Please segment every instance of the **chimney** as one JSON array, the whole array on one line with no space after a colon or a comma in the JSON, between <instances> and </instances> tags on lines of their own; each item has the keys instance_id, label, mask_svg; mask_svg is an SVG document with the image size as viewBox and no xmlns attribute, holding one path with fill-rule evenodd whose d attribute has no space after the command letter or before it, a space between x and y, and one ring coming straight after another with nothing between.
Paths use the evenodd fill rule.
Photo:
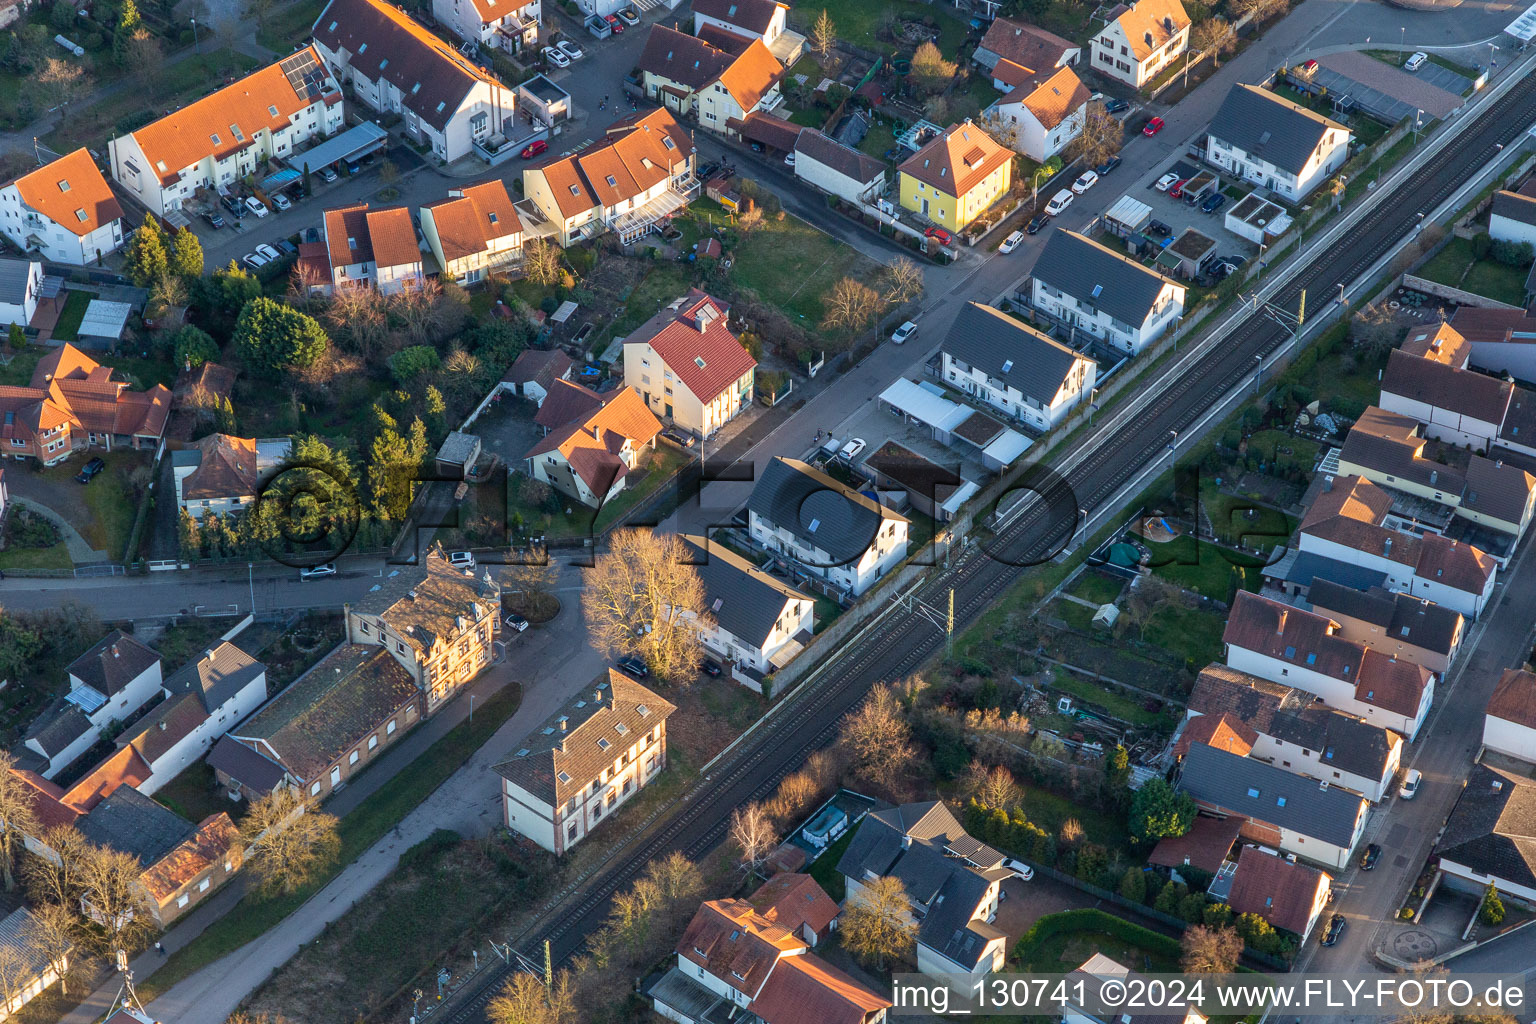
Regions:
<instances>
[{"instance_id":1,"label":"chimney","mask_svg":"<svg viewBox=\"0 0 1536 1024\"><path fill-rule=\"evenodd\" d=\"M157 723L159 730L164 731L167 727L165 722L162 720Z\"/></svg>"},{"instance_id":2,"label":"chimney","mask_svg":"<svg viewBox=\"0 0 1536 1024\"><path fill-rule=\"evenodd\" d=\"M1332 475L1327 475L1324 480L1323 487L1324 492L1331 492L1333 488L1334 479Z\"/></svg>"},{"instance_id":3,"label":"chimney","mask_svg":"<svg viewBox=\"0 0 1536 1024\"><path fill-rule=\"evenodd\" d=\"M561 716L558 721L559 730L561 734L565 734L567 730L568 720L567 716Z\"/></svg>"},{"instance_id":4,"label":"chimney","mask_svg":"<svg viewBox=\"0 0 1536 1024\"><path fill-rule=\"evenodd\" d=\"M1324 780L1320 782L1319 789L1325 792L1329 789L1329 781Z\"/></svg>"},{"instance_id":5,"label":"chimney","mask_svg":"<svg viewBox=\"0 0 1536 1024\"><path fill-rule=\"evenodd\" d=\"M700 315L696 314L693 319L694 326L701 335L707 333L708 323L707 319Z\"/></svg>"},{"instance_id":6,"label":"chimney","mask_svg":"<svg viewBox=\"0 0 1536 1024\"><path fill-rule=\"evenodd\" d=\"M111 649L112 655L114 659L120 657L119 648L117 644L113 644Z\"/></svg>"},{"instance_id":7,"label":"chimney","mask_svg":"<svg viewBox=\"0 0 1536 1024\"><path fill-rule=\"evenodd\" d=\"M595 704L601 705L603 697L603 694L601 689L594 690L593 700Z\"/></svg>"},{"instance_id":8,"label":"chimney","mask_svg":"<svg viewBox=\"0 0 1536 1024\"><path fill-rule=\"evenodd\" d=\"M1390 555L1392 543L1392 539L1388 537L1383 540L1383 555Z\"/></svg>"}]
</instances>

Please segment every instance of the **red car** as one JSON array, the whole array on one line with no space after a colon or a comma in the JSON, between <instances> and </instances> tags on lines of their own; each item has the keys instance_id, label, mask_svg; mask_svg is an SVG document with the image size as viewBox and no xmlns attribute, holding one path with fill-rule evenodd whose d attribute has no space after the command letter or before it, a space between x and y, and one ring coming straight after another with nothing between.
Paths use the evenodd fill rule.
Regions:
<instances>
[{"instance_id":1,"label":"red car","mask_svg":"<svg viewBox=\"0 0 1536 1024\"><path fill-rule=\"evenodd\" d=\"M547 151L548 145L547 140L536 140L524 148L521 152L521 158L525 159L531 159Z\"/></svg>"},{"instance_id":2,"label":"red car","mask_svg":"<svg viewBox=\"0 0 1536 1024\"><path fill-rule=\"evenodd\" d=\"M1164 126L1165 122L1161 117L1152 117L1143 129L1143 134L1148 137L1156 135Z\"/></svg>"},{"instance_id":3,"label":"red car","mask_svg":"<svg viewBox=\"0 0 1536 1024\"><path fill-rule=\"evenodd\" d=\"M624 32L625 28L624 24L620 19L613 15L606 15L605 20L614 34L620 34Z\"/></svg>"},{"instance_id":4,"label":"red car","mask_svg":"<svg viewBox=\"0 0 1536 1024\"><path fill-rule=\"evenodd\" d=\"M948 231L939 227L934 226L926 229L925 236L936 241L941 245L946 247L952 244L953 240L952 234Z\"/></svg>"},{"instance_id":5,"label":"red car","mask_svg":"<svg viewBox=\"0 0 1536 1024\"><path fill-rule=\"evenodd\" d=\"M1170 188L1168 193L1171 198L1183 198L1182 188L1188 183L1188 179L1180 179Z\"/></svg>"}]
</instances>

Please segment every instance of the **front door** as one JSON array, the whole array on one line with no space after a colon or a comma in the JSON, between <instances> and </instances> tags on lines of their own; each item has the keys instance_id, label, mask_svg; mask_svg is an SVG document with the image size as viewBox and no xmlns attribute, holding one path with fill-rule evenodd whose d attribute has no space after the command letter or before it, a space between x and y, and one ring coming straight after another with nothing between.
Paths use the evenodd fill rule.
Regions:
<instances>
[{"instance_id":1,"label":"front door","mask_svg":"<svg viewBox=\"0 0 1536 1024\"><path fill-rule=\"evenodd\" d=\"M332 789L336 788L340 785L341 779L341 769L339 765L333 767L330 772L330 781Z\"/></svg>"},{"instance_id":2,"label":"front door","mask_svg":"<svg viewBox=\"0 0 1536 1024\"><path fill-rule=\"evenodd\" d=\"M665 410L665 417L669 419L673 417L673 408L671 404L666 404L664 408Z\"/></svg>"}]
</instances>

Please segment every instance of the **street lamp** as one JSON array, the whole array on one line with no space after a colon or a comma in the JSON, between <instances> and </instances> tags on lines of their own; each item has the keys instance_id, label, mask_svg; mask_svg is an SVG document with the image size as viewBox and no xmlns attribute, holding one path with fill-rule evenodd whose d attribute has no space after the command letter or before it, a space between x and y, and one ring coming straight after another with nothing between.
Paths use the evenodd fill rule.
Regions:
<instances>
[{"instance_id":1,"label":"street lamp","mask_svg":"<svg viewBox=\"0 0 1536 1024\"><path fill-rule=\"evenodd\" d=\"M250 589L250 613L254 617L255 607L253 575L253 563L248 563L248 585Z\"/></svg>"},{"instance_id":2,"label":"street lamp","mask_svg":"<svg viewBox=\"0 0 1536 1024\"><path fill-rule=\"evenodd\" d=\"M1086 541L1086 527L1088 523L1088 511L1084 508L1079 508L1078 513L1081 524L1079 528L1083 536Z\"/></svg>"},{"instance_id":3,"label":"street lamp","mask_svg":"<svg viewBox=\"0 0 1536 1024\"><path fill-rule=\"evenodd\" d=\"M199 39L197 28L197 23L194 16L190 19L194 35L194 52L200 52Z\"/></svg>"},{"instance_id":4,"label":"street lamp","mask_svg":"<svg viewBox=\"0 0 1536 1024\"><path fill-rule=\"evenodd\" d=\"M1256 397L1259 393L1259 388L1262 371L1262 364L1263 360L1262 355L1255 354L1256 366L1254 380L1254 393Z\"/></svg>"}]
</instances>

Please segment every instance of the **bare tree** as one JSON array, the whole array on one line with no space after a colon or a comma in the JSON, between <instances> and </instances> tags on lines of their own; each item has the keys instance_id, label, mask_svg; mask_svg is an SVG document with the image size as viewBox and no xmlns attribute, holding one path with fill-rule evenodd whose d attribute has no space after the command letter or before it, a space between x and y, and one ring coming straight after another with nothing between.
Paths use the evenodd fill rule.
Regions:
<instances>
[{"instance_id":1,"label":"bare tree","mask_svg":"<svg viewBox=\"0 0 1536 1024\"><path fill-rule=\"evenodd\" d=\"M375 353L388 332L388 322L385 310L385 300L373 289L364 284L347 284L335 289L323 316L325 324L333 336L344 338L356 352L366 358Z\"/></svg>"},{"instance_id":2,"label":"bare tree","mask_svg":"<svg viewBox=\"0 0 1536 1024\"><path fill-rule=\"evenodd\" d=\"M844 277L837 282L826 300L823 322L824 327L846 330L851 333L856 332L866 326L879 307L879 297L870 287L851 277Z\"/></svg>"},{"instance_id":3,"label":"bare tree","mask_svg":"<svg viewBox=\"0 0 1536 1024\"><path fill-rule=\"evenodd\" d=\"M16 887L15 873L18 860L23 848L25 836L37 833L39 825L33 807L33 791L15 771L15 759L8 753L0 751L0 870L3 874L5 889L12 892Z\"/></svg>"},{"instance_id":4,"label":"bare tree","mask_svg":"<svg viewBox=\"0 0 1536 1024\"><path fill-rule=\"evenodd\" d=\"M1087 107L1079 137L1073 143L1071 148L1075 156L1082 159L1085 164L1092 166L1104 163L1120 151L1124 136L1124 125L1106 110L1103 102L1091 102Z\"/></svg>"},{"instance_id":5,"label":"bare tree","mask_svg":"<svg viewBox=\"0 0 1536 1024\"><path fill-rule=\"evenodd\" d=\"M23 995L36 976L28 950L20 943L8 942L0 946L0 1005L9 1008L13 1003L24 1002Z\"/></svg>"},{"instance_id":6,"label":"bare tree","mask_svg":"<svg viewBox=\"0 0 1536 1024\"><path fill-rule=\"evenodd\" d=\"M894 692L887 683L876 684L860 707L845 718L842 727L840 741L847 752L851 770L856 777L866 782L890 786L899 781L916 761L916 752L912 742L910 728Z\"/></svg>"},{"instance_id":7,"label":"bare tree","mask_svg":"<svg viewBox=\"0 0 1536 1024\"><path fill-rule=\"evenodd\" d=\"M1001 765L988 766L980 760L972 760L968 766L964 784L966 792L980 802L990 807L1007 809L1018 805L1020 797L1020 790L1010 771Z\"/></svg>"},{"instance_id":8,"label":"bare tree","mask_svg":"<svg viewBox=\"0 0 1536 1024\"><path fill-rule=\"evenodd\" d=\"M22 865L22 874L28 893L35 902L74 906L81 893L81 863L87 854L89 845L81 833L71 826L57 825L44 828L38 838L41 844L51 851L53 856L38 854L27 856Z\"/></svg>"},{"instance_id":9,"label":"bare tree","mask_svg":"<svg viewBox=\"0 0 1536 1024\"><path fill-rule=\"evenodd\" d=\"M1186 929L1181 942L1181 968L1188 973L1230 973L1235 971L1244 947L1244 941L1234 927L1208 927L1204 925L1193 925Z\"/></svg>"},{"instance_id":10,"label":"bare tree","mask_svg":"<svg viewBox=\"0 0 1536 1024\"><path fill-rule=\"evenodd\" d=\"M81 66L57 57L49 56L42 61L33 78L34 83L49 104L68 104L81 97L90 85L89 78Z\"/></svg>"},{"instance_id":11,"label":"bare tree","mask_svg":"<svg viewBox=\"0 0 1536 1024\"><path fill-rule=\"evenodd\" d=\"M1256 24L1283 13L1289 9L1289 0L1234 0L1233 11L1239 18L1251 14L1252 22Z\"/></svg>"},{"instance_id":12,"label":"bare tree","mask_svg":"<svg viewBox=\"0 0 1536 1024\"><path fill-rule=\"evenodd\" d=\"M337 858L341 846L335 817L320 811L303 794L288 786L281 786L253 804L241 826L249 842L249 866L262 888L269 892L292 893L317 877Z\"/></svg>"},{"instance_id":13,"label":"bare tree","mask_svg":"<svg viewBox=\"0 0 1536 1024\"><path fill-rule=\"evenodd\" d=\"M1079 821L1075 818L1069 817L1062 824L1059 830L1059 840L1064 846L1073 847L1081 843L1085 835L1085 830Z\"/></svg>"},{"instance_id":14,"label":"bare tree","mask_svg":"<svg viewBox=\"0 0 1536 1024\"><path fill-rule=\"evenodd\" d=\"M898 306L918 298L923 294L925 284L922 270L914 260L904 256L898 256L885 265L881 273L881 299L892 306Z\"/></svg>"},{"instance_id":15,"label":"bare tree","mask_svg":"<svg viewBox=\"0 0 1536 1024\"><path fill-rule=\"evenodd\" d=\"M744 234L749 233L762 226L764 219L762 207L755 203L751 203L737 218L736 226Z\"/></svg>"},{"instance_id":16,"label":"bare tree","mask_svg":"<svg viewBox=\"0 0 1536 1024\"><path fill-rule=\"evenodd\" d=\"M918 46L911 60L911 76L918 89L927 94L938 93L948 86L956 77L958 66L955 62L946 59L935 43L930 40L924 42Z\"/></svg>"},{"instance_id":17,"label":"bare tree","mask_svg":"<svg viewBox=\"0 0 1536 1024\"><path fill-rule=\"evenodd\" d=\"M117 950L131 948L154 929L153 910L146 890L140 880L143 868L136 857L122 851L88 844L79 866L82 908L106 933L97 940L106 942L99 950L109 956Z\"/></svg>"},{"instance_id":18,"label":"bare tree","mask_svg":"<svg viewBox=\"0 0 1536 1024\"><path fill-rule=\"evenodd\" d=\"M1191 39L1192 45L1202 53L1211 53L1214 68L1219 68L1222 54L1229 51L1235 43L1235 34L1229 22L1220 16L1214 16L1194 27Z\"/></svg>"},{"instance_id":19,"label":"bare tree","mask_svg":"<svg viewBox=\"0 0 1536 1024\"><path fill-rule=\"evenodd\" d=\"M699 651L699 630L707 627L703 584L679 536L672 534L657 534L648 530L618 530L611 536L607 552L598 556L586 579L582 600L588 628L597 644L613 652L638 656L662 679L673 679L692 669Z\"/></svg>"},{"instance_id":20,"label":"bare tree","mask_svg":"<svg viewBox=\"0 0 1536 1024\"><path fill-rule=\"evenodd\" d=\"M491 1024L553 1024L557 1021L551 1001L551 992L545 988L541 979L529 973L518 971L513 974L487 1006L486 1015Z\"/></svg>"},{"instance_id":21,"label":"bare tree","mask_svg":"<svg viewBox=\"0 0 1536 1024\"><path fill-rule=\"evenodd\" d=\"M862 883L845 903L840 928L843 946L862 960L872 961L882 970L889 959L910 960L915 948L916 923L910 912L910 902L903 883L895 877L886 876Z\"/></svg>"},{"instance_id":22,"label":"bare tree","mask_svg":"<svg viewBox=\"0 0 1536 1024\"><path fill-rule=\"evenodd\" d=\"M35 924L30 938L36 950L43 955L58 973L61 993L67 997L70 984L76 976L83 973L84 956L77 954L80 942L82 920L71 908L60 904L42 903L31 908Z\"/></svg>"},{"instance_id":23,"label":"bare tree","mask_svg":"<svg viewBox=\"0 0 1536 1024\"><path fill-rule=\"evenodd\" d=\"M301 259L295 263L290 273L288 301L292 306L309 311L315 310L320 301L317 290L328 283L317 267Z\"/></svg>"},{"instance_id":24,"label":"bare tree","mask_svg":"<svg viewBox=\"0 0 1536 1024\"><path fill-rule=\"evenodd\" d=\"M562 252L555 244L545 239L534 239L524 244L523 255L524 272L528 279L538 285L549 285L559 281L561 274Z\"/></svg>"},{"instance_id":25,"label":"bare tree","mask_svg":"<svg viewBox=\"0 0 1536 1024\"><path fill-rule=\"evenodd\" d=\"M809 38L812 51L817 57L824 61L829 59L836 44L836 28L825 7L818 16L812 26Z\"/></svg>"},{"instance_id":26,"label":"bare tree","mask_svg":"<svg viewBox=\"0 0 1536 1024\"><path fill-rule=\"evenodd\" d=\"M416 344L422 344L432 340L433 327L436 321L435 307L441 294L441 287L435 278L426 278L403 288L392 297L390 305L391 312L401 322L409 339Z\"/></svg>"},{"instance_id":27,"label":"bare tree","mask_svg":"<svg viewBox=\"0 0 1536 1024\"><path fill-rule=\"evenodd\" d=\"M1384 303L1377 303L1360 308L1350 320L1350 335L1353 346L1365 355L1375 358L1380 358L1397 345L1404 330Z\"/></svg>"},{"instance_id":28,"label":"bare tree","mask_svg":"<svg viewBox=\"0 0 1536 1024\"><path fill-rule=\"evenodd\" d=\"M162 91L163 79L159 72L162 67L164 52L160 40L142 27L133 32L123 47L124 65L135 70L134 75L141 89L154 93Z\"/></svg>"},{"instance_id":29,"label":"bare tree","mask_svg":"<svg viewBox=\"0 0 1536 1024\"><path fill-rule=\"evenodd\" d=\"M778 844L779 839L771 821L761 805L755 802L734 809L730 824L730 837L741 853L741 869L748 874L761 874L760 868Z\"/></svg>"},{"instance_id":30,"label":"bare tree","mask_svg":"<svg viewBox=\"0 0 1536 1024\"><path fill-rule=\"evenodd\" d=\"M652 861L646 867L644 877L655 884L660 897L675 906L686 909L697 900L705 885L697 866L677 850L667 855Z\"/></svg>"},{"instance_id":31,"label":"bare tree","mask_svg":"<svg viewBox=\"0 0 1536 1024\"><path fill-rule=\"evenodd\" d=\"M558 607L553 591L559 575L559 564L550 558L544 549L534 549L526 553L516 552L509 556L508 563L503 569L505 583L503 592L512 598L528 616L541 621L550 618Z\"/></svg>"}]
</instances>

